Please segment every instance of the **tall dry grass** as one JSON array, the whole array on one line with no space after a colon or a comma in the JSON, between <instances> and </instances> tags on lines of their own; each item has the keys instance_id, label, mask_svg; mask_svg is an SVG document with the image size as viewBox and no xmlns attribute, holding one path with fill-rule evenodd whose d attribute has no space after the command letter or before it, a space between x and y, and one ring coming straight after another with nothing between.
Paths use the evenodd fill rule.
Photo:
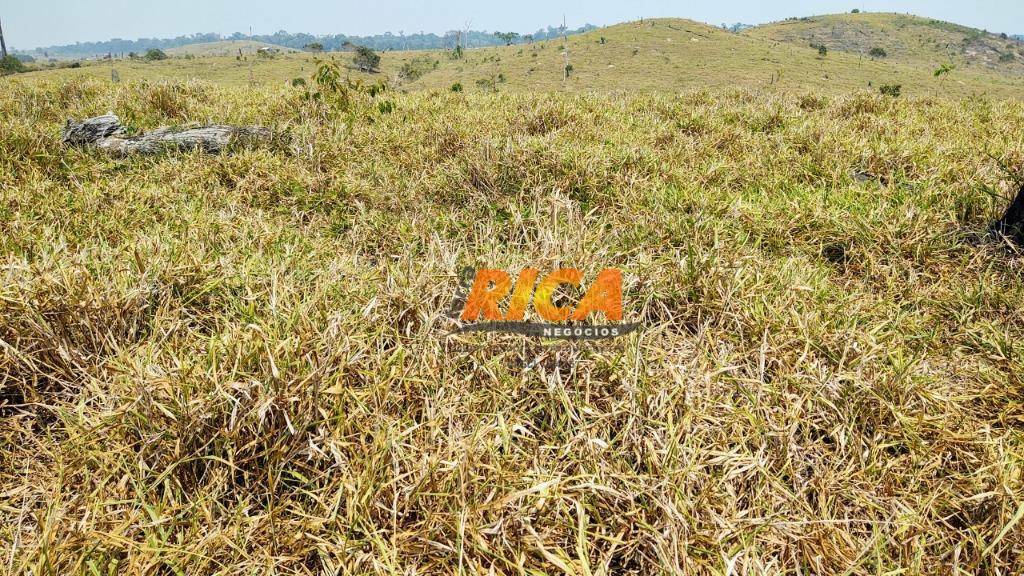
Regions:
<instances>
[{"instance_id":1,"label":"tall dry grass","mask_svg":"<svg viewBox=\"0 0 1024 576\"><path fill-rule=\"evenodd\" d=\"M356 97L347 113L285 90L220 89L201 84L7 83L0 98L0 567L15 574L1013 574L1024 564L1024 426L1022 261L1015 250L983 236L1013 185L991 157L1024 164L1024 106L1018 101L893 100L869 94L771 96L748 92L605 96L421 94ZM640 333L618 341L589 344L529 341L517 336L453 335L447 312L465 266L528 267L623 268L627 320L645 323ZM296 149L120 160L58 146L62 121L110 110L141 129L192 121L263 123L290 132Z\"/></svg>"}]
</instances>

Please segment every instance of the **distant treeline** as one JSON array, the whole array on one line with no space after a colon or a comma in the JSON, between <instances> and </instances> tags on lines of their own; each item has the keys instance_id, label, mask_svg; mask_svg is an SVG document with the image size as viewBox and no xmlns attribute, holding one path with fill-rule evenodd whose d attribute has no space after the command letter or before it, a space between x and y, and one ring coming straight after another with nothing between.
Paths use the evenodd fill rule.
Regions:
<instances>
[{"instance_id":1,"label":"distant treeline","mask_svg":"<svg viewBox=\"0 0 1024 576\"><path fill-rule=\"evenodd\" d=\"M752 25L741 23L736 23L731 26L725 23L721 24L721 29L734 33L738 33L750 28L755 27Z\"/></svg>"},{"instance_id":2,"label":"distant treeline","mask_svg":"<svg viewBox=\"0 0 1024 576\"><path fill-rule=\"evenodd\" d=\"M289 33L281 30L273 34L248 36L237 32L227 37L216 33L200 33L167 39L147 38L128 40L117 38L102 42L83 42L67 45L53 46L18 52L35 57L66 58L82 58L100 55L136 52L141 54L152 48L169 49L195 44L232 40L251 40L279 45L296 49L302 49L311 44L318 44L328 51L341 50L350 45L366 46L380 51L452 48L460 35L462 46L470 48L474 47L502 45L507 43L506 38L500 37L499 32L471 31L460 33L453 31L440 35L429 33L419 33L408 35L396 35L390 32L373 36L350 36L342 34L317 36L303 33ZM525 35L517 35L515 42L548 40L562 35L561 28L550 27ZM593 30L596 26L588 24L582 27L565 32L570 35Z\"/></svg>"}]
</instances>

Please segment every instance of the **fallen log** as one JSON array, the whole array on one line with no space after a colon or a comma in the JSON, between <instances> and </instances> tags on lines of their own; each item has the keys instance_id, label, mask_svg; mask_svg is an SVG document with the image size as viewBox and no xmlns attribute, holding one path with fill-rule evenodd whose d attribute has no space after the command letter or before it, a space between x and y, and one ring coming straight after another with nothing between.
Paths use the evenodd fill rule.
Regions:
<instances>
[{"instance_id":1,"label":"fallen log","mask_svg":"<svg viewBox=\"0 0 1024 576\"><path fill-rule=\"evenodd\" d=\"M214 154L237 148L248 148L272 145L276 139L273 131L268 128L257 126L208 125L191 128L172 128L164 127L139 135L131 136L116 115L110 113L78 122L68 120L62 132L62 140L65 145L94 147L116 156L147 155L178 151L200 150Z\"/></svg>"}]
</instances>

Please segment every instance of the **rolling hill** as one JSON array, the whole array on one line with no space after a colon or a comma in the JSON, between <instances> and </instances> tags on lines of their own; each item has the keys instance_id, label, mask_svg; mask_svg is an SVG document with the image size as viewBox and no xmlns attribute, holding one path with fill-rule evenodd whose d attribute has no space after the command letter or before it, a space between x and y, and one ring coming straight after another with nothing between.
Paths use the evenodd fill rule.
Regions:
<instances>
[{"instance_id":1,"label":"rolling hill","mask_svg":"<svg viewBox=\"0 0 1024 576\"><path fill-rule=\"evenodd\" d=\"M736 33L686 19L658 19L629 22L568 37L569 79L562 81L566 60L563 39L467 50L460 59L443 50L382 52L381 74L366 75L350 70L349 76L372 81L385 80L400 91L447 90L458 84L466 91L554 91L587 92L631 91L674 92L698 89L742 88L780 92L805 91L833 94L898 85L904 95L1017 97L1024 88L1024 57L990 57L995 49L1007 55L1010 47L1024 44L946 23L888 13L827 16L770 24ZM345 65L352 56L348 53L282 53L271 59L235 59L240 42L220 42L186 48L195 59L174 58L159 63L114 61L122 80L204 80L226 85L290 83L295 78L309 79L319 58L333 58ZM84 63L80 69L47 70L21 77L41 79L75 77L111 78L110 63ZM959 65L952 73L937 79L932 72L945 61ZM889 56L875 59L864 54L878 46ZM823 43L830 49L824 57L811 44ZM973 38L962 51L956 43Z\"/></svg>"},{"instance_id":2,"label":"rolling hill","mask_svg":"<svg viewBox=\"0 0 1024 576\"><path fill-rule=\"evenodd\" d=\"M935 78L932 72L942 59L917 51L914 59L872 59L838 49L823 57L804 41L783 42L755 32L736 34L702 23L680 19L655 19L615 25L567 39L572 72L563 86L562 71L565 61L562 40L507 47L474 50L458 61L439 53L429 56L406 53L392 54L391 68L406 66L424 70L402 86L408 89L448 87L457 82L468 88L526 91L533 90L609 91L614 90L670 91L705 88L750 88L776 90L816 90L832 93L875 88L887 84L900 84L904 92L918 95L969 94L1015 95L1024 87L1024 75L1009 72L1017 68L963 67L949 77Z\"/></svg>"},{"instance_id":3,"label":"rolling hill","mask_svg":"<svg viewBox=\"0 0 1024 576\"><path fill-rule=\"evenodd\" d=\"M792 19L747 29L742 33L750 37L805 46L824 46L831 50L846 52L870 59L873 49L877 58L905 64L933 69L942 63L949 62L963 68L982 69L1002 74L1024 75L1024 42L1015 38L938 20L908 15L888 13L852 13Z\"/></svg>"}]
</instances>

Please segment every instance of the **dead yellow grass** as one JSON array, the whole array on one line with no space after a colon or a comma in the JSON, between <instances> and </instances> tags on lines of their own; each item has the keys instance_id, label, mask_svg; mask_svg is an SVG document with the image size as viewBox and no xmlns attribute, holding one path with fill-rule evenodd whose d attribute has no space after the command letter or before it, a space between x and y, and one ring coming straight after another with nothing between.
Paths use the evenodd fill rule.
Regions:
<instances>
[{"instance_id":1,"label":"dead yellow grass","mask_svg":"<svg viewBox=\"0 0 1024 576\"><path fill-rule=\"evenodd\" d=\"M282 88L247 90L190 84L5 83L0 98L0 568L10 574L902 574L1013 573L1024 563L1022 269L1018 253L982 235L1014 186L992 157L1024 164L1020 101L889 99L872 94L779 96L746 90L669 95L357 94L347 111ZM446 315L464 266L527 267L621 268L626 274L626 319L645 324L636 336L597 344L543 342L495 335L454 335ZM294 152L252 150L225 157L188 154L122 161L58 145L62 121L109 111L140 128L207 120L271 125L293 134Z\"/></svg>"}]
</instances>

